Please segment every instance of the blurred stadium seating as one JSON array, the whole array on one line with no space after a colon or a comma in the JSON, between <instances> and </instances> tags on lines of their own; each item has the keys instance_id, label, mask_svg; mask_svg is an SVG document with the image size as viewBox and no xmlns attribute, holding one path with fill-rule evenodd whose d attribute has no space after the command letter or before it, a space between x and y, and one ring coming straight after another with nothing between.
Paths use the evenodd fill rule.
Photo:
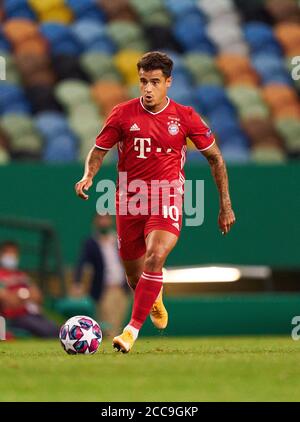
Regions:
<instances>
[{"instance_id":1,"label":"blurred stadium seating","mask_svg":"<svg viewBox=\"0 0 300 422\"><path fill-rule=\"evenodd\" d=\"M167 52L174 59L174 82L169 94L176 101L194 106L210 124L216 135L226 160L233 162L283 162L300 157L300 80L292 80L292 58L300 54L300 9L297 0L146 0L3 0L0 7L0 55L6 59L7 81L0 81L0 164L5 164L12 160L41 160L47 162L83 161L104 119L115 104L138 95L136 68L137 59L146 51L155 49ZM191 159L202 159L188 143Z\"/></svg>"}]
</instances>

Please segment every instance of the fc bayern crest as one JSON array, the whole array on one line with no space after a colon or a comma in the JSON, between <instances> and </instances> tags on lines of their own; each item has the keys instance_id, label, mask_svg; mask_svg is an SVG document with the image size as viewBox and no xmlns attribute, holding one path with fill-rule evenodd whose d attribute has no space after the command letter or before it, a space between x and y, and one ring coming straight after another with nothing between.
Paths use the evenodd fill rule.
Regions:
<instances>
[{"instance_id":1,"label":"fc bayern crest","mask_svg":"<svg viewBox=\"0 0 300 422\"><path fill-rule=\"evenodd\" d=\"M170 135L174 135L173 136L178 134L179 133L179 129L180 123L177 122L173 120L169 122L168 123L168 133L169 131Z\"/></svg>"}]
</instances>

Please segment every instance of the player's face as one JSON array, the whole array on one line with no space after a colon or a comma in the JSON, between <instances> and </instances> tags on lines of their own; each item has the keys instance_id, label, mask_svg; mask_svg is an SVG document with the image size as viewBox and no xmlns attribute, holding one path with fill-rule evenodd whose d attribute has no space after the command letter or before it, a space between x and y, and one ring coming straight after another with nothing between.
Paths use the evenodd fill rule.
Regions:
<instances>
[{"instance_id":1,"label":"player's face","mask_svg":"<svg viewBox=\"0 0 300 422\"><path fill-rule=\"evenodd\" d=\"M171 86L172 79L171 77L167 78L163 75L162 70L160 69L149 71L145 71L141 68L139 72L140 86L141 94L143 99L143 103L146 108L155 110L165 103L168 88Z\"/></svg>"}]
</instances>

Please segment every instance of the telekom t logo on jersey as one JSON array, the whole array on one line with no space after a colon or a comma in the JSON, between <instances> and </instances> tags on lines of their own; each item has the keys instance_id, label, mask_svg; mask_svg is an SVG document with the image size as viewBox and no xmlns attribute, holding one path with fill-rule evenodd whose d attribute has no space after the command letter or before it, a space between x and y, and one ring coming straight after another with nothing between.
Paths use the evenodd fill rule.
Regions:
<instances>
[{"instance_id":1,"label":"telekom t logo on jersey","mask_svg":"<svg viewBox=\"0 0 300 422\"><path fill-rule=\"evenodd\" d=\"M140 153L137 155L137 159L138 158L146 159L147 157L145 154L145 152L151 152L151 138L134 138L134 150ZM155 151L158 153L162 152L162 148L160 147L156 147ZM165 151L169 154L172 150L173 149L169 148Z\"/></svg>"},{"instance_id":2,"label":"telekom t logo on jersey","mask_svg":"<svg viewBox=\"0 0 300 422\"><path fill-rule=\"evenodd\" d=\"M139 152L139 156L138 154L137 158L147 158L145 155L145 151L148 152L152 151L151 150L151 138L134 138L134 150ZM147 144L148 146L145 145Z\"/></svg>"}]
</instances>

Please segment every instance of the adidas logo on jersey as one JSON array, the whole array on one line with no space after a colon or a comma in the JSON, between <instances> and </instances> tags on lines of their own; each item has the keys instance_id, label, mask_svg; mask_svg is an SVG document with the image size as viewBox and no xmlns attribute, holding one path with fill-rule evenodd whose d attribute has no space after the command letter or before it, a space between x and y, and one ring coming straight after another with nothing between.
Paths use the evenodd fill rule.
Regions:
<instances>
[{"instance_id":1,"label":"adidas logo on jersey","mask_svg":"<svg viewBox=\"0 0 300 422\"><path fill-rule=\"evenodd\" d=\"M131 126L130 131L139 131L140 129L136 123L135 123Z\"/></svg>"},{"instance_id":2,"label":"adidas logo on jersey","mask_svg":"<svg viewBox=\"0 0 300 422\"><path fill-rule=\"evenodd\" d=\"M172 223L173 226L178 230L179 230L179 223Z\"/></svg>"}]
</instances>

